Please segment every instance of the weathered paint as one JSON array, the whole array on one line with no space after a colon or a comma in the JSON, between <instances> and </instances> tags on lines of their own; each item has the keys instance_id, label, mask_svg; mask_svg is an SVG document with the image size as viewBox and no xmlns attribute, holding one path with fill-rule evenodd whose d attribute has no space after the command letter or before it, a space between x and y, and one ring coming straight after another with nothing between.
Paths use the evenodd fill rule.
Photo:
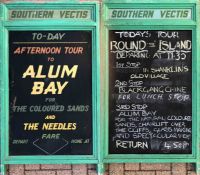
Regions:
<instances>
[{"instance_id":1,"label":"weathered paint","mask_svg":"<svg viewBox=\"0 0 200 175\"><path fill-rule=\"evenodd\" d=\"M192 13L191 9L144 9L140 8L142 9L109 9L109 19L147 19L176 19L174 20L179 19L192 19Z\"/></svg>"},{"instance_id":2,"label":"weathered paint","mask_svg":"<svg viewBox=\"0 0 200 175\"><path fill-rule=\"evenodd\" d=\"M38 20L51 19L76 19L82 20L84 19L91 20L91 10L74 9L70 9L64 10L66 9L60 10L54 10L50 9L46 10L36 10L33 9L29 10L9 10L9 20L28 20L33 20L40 19Z\"/></svg>"}]
</instances>

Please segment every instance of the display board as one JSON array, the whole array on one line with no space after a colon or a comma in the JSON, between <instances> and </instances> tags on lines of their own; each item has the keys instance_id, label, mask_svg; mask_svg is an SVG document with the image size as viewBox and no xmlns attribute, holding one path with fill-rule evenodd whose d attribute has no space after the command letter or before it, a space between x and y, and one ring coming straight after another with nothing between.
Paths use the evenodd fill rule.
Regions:
<instances>
[{"instance_id":1,"label":"display board","mask_svg":"<svg viewBox=\"0 0 200 175\"><path fill-rule=\"evenodd\" d=\"M192 59L192 30L109 30L109 91L109 154L192 154Z\"/></svg>"},{"instance_id":2,"label":"display board","mask_svg":"<svg viewBox=\"0 0 200 175\"><path fill-rule=\"evenodd\" d=\"M69 31L65 30L61 31L9 31L9 156L24 155L93 155L92 106L92 31Z\"/></svg>"}]
</instances>

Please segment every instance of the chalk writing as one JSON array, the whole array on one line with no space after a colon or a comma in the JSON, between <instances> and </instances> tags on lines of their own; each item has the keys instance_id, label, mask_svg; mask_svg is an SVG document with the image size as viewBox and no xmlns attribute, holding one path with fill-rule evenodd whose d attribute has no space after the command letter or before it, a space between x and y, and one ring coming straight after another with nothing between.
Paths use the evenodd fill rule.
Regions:
<instances>
[{"instance_id":1,"label":"chalk writing","mask_svg":"<svg viewBox=\"0 0 200 175\"><path fill-rule=\"evenodd\" d=\"M191 153L192 145L192 97L191 93L192 85L192 78L191 74L192 64L192 31L116 31L109 31L109 62L110 66L109 73L110 82L109 83L110 88L109 101L109 153L117 154L164 153L180 154ZM163 11L161 16L171 16L172 11ZM119 15L114 10L112 15ZM184 15L179 12L173 15ZM148 15L145 11L143 14Z\"/></svg>"}]
</instances>

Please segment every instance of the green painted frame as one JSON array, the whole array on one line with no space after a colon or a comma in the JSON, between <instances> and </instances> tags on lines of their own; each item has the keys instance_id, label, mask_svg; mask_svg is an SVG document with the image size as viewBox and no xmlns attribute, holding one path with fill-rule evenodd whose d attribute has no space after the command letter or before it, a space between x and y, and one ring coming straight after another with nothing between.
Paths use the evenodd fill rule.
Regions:
<instances>
[{"instance_id":1,"label":"green painted frame","mask_svg":"<svg viewBox=\"0 0 200 175\"><path fill-rule=\"evenodd\" d=\"M104 157L103 162L106 163L132 163L136 162L145 163L154 163L181 162L196 163L196 171L200 173L200 165L199 136L200 138L199 131L199 120L198 116L200 115L199 101L200 99L199 80L200 73L199 68L200 64L199 55L200 57L199 46L200 45L199 38L200 31L199 30L199 15L198 4L196 0L182 0L179 4L177 1L165 0L139 0L141 1L133 0L105 0L103 7L104 15L102 21L104 29L103 28L102 34L105 42L103 50L104 56L103 62L106 67L104 77L106 77L103 83L105 90L103 102L104 104L103 109L104 113L102 119L103 117L103 126L105 129L104 134L104 149L105 151L103 157ZM131 30L136 30L192 30L193 57L192 66L193 69L192 74L192 113L193 117L192 144L192 154L184 154L180 155L176 154L134 154L108 154L109 118L109 106L109 76L108 35L108 30ZM126 19L121 20L119 19L115 19L113 20L108 18L108 14L109 9L160 9L164 8L169 9L175 9L188 8L192 10L192 20L180 20L176 19L176 23L172 18L171 20L167 19L162 20L156 19L139 19L141 20L133 19L134 20Z\"/></svg>"},{"instance_id":2,"label":"green painted frame","mask_svg":"<svg viewBox=\"0 0 200 175\"><path fill-rule=\"evenodd\" d=\"M1 109L0 113L1 129L1 169L2 175L6 174L5 173L5 165L8 164L65 164L63 163L72 164L83 164L81 163L90 164L99 164L100 140L100 125L97 123L100 123L100 82L99 71L100 67L99 34L99 4L95 2L81 2L74 0L72 0L66 3L62 1L41 3L19 2L5 4L1 3L0 6L0 41L1 45L0 50L0 56L1 58L0 63L1 91ZM83 30L81 31L88 30L92 32L92 46L93 44L92 53L92 104L93 112L92 110L93 118L93 155L88 155L82 156L78 155L70 156L72 155L52 156L9 156L8 152L9 148L8 141L9 137L8 133L9 129L9 103L8 70L9 63L8 62L8 32L13 30L17 31L24 30L48 30ZM33 9L48 9L57 10L65 8L66 9L86 9L91 10L91 20L75 20L69 19L61 20L63 19L55 20L30 20L16 20L8 21L8 10L17 9Z\"/></svg>"}]
</instances>

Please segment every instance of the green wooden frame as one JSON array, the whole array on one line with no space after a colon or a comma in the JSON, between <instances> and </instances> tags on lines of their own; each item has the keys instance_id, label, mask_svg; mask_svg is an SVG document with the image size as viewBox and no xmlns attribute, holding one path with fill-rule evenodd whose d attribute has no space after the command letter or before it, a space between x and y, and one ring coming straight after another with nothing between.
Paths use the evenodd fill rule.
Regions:
<instances>
[{"instance_id":1,"label":"green wooden frame","mask_svg":"<svg viewBox=\"0 0 200 175\"><path fill-rule=\"evenodd\" d=\"M103 5L102 14L103 14L102 21L101 43L102 47L102 58L100 63L100 36L99 6L97 2L81 2L78 0L70 0L66 3L61 0L54 2L48 2L40 4L21 1L14 3L0 4L0 43L4 43L0 45L0 92L1 96L0 101L1 109L0 113L1 137L0 149L1 171L2 175L5 175L5 164L61 164L65 163L76 164L88 163L97 164L98 172L103 174L104 168L104 163L147 162L157 163L160 162L181 162L196 163L196 170L200 172L200 165L199 136L200 122L198 117L200 113L199 109L200 91L198 87L200 79L200 72L198 69L200 65L199 58L200 54L199 47L200 43L199 19L199 12L197 0L183 0L179 3L175 1L169 0L105 0ZM8 99L9 95L8 78L8 31L17 30L47 30L88 30L92 31L92 42L93 46L92 55L92 63L93 109L93 146L94 154L91 156L64 156L8 156L8 129L9 112ZM108 77L108 31L113 29L134 29L141 30L145 29L150 30L175 30L186 30L184 29L192 30L193 54L192 90L193 108L192 110L194 118L193 122L192 139L193 146L192 150L192 154L178 155L170 154L166 155L160 154L156 155L150 154L146 155L130 154L127 155L123 154L116 155L112 154L108 154L108 98L109 91L108 84L109 81ZM151 9L160 9L164 8L171 9L188 8L192 10L192 19L182 20L176 20L176 24L173 19L167 20L152 20L148 19L136 20L108 20L108 10L113 8L128 9L132 8ZM49 20L25 20L8 20L8 10L17 9L53 9L57 10L65 8L68 9L88 9L92 11L91 20L83 20L61 19L57 20L53 19Z\"/></svg>"},{"instance_id":2,"label":"green wooden frame","mask_svg":"<svg viewBox=\"0 0 200 175\"><path fill-rule=\"evenodd\" d=\"M0 41L1 45L0 50L0 63L1 91L1 109L0 113L1 125L1 158L2 164L1 169L2 175L6 174L5 173L5 166L3 165L10 164L65 164L63 163L72 164L99 164L100 141L99 136L100 131L100 127L98 123L100 123L100 82L99 71L100 67L99 50L99 7L98 3L94 2L81 2L74 0L72 0L67 3L63 2L63 1L40 3L20 2L4 4L0 3ZM93 155L80 156L78 155L70 156L72 155L52 156L9 156L8 151L9 147L8 143L9 137L8 133L9 129L8 123L9 119L9 104L8 69L8 32L13 30L17 31L24 30L28 31L33 30L75 30L88 30L92 32L92 46L93 44L92 53L92 98L93 138ZM91 19L89 20L79 19L81 20L73 19L67 19L33 20L16 20L8 21L8 11L13 9L50 9L54 10L65 9L86 9L91 11Z\"/></svg>"},{"instance_id":3,"label":"green wooden frame","mask_svg":"<svg viewBox=\"0 0 200 175\"><path fill-rule=\"evenodd\" d=\"M104 129L105 127L103 142L104 140L104 155L102 155L104 163L135 163L133 162L150 163L181 162L196 163L196 171L199 172L200 171L199 164L200 160L199 143L199 120L198 116L200 115L199 110L199 102L200 98L199 97L200 93L199 88L199 78L200 74L199 67L200 66L199 59L200 54L199 49L200 42L199 41L199 34L200 34L198 25L199 21L199 15L198 5L196 0L182 0L180 3L176 1L166 0L139 0L141 1L133 0L132 1L126 0L105 0L103 7L104 15L102 23L104 28L102 34L105 42L104 43L103 53L104 57L103 61L105 66L106 64L105 74L102 76L107 78L103 82L105 89L104 98L103 117ZM192 154L152 154L108 154L109 118L109 76L109 71L108 40L108 30L192 30L192 39L193 49L192 53L193 57L192 66L193 69L192 74L192 105L193 103L192 110L193 121L192 125L193 127L192 134ZM192 9L192 19L183 20L175 19L177 20L169 19L122 19L109 19L109 9L187 9Z\"/></svg>"}]
</instances>

